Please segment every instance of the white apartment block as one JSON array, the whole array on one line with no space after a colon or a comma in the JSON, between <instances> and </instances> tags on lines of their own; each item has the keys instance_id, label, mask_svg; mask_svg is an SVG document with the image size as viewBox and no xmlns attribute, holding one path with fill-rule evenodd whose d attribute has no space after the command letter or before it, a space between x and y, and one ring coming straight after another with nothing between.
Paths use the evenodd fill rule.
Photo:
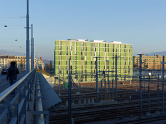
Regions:
<instances>
[{"instance_id":1,"label":"white apartment block","mask_svg":"<svg viewBox=\"0 0 166 124\"><path fill-rule=\"evenodd\" d=\"M26 56L13 56L5 55L1 55L0 58L0 70L2 70L4 68L9 68L10 64L11 61L15 61L20 72L26 70ZM40 59L35 57L34 62L34 68L35 68L39 69L37 68L42 69L44 70L44 62L41 57ZM31 58L30 56L29 61L30 65L29 66L31 71Z\"/></svg>"}]
</instances>

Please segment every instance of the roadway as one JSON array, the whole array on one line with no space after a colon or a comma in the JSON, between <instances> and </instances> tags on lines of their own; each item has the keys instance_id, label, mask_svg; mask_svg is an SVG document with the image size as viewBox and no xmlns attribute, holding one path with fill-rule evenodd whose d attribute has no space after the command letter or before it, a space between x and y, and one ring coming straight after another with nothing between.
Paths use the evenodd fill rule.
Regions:
<instances>
[{"instance_id":1,"label":"roadway","mask_svg":"<svg viewBox=\"0 0 166 124\"><path fill-rule=\"evenodd\" d=\"M6 80L7 75L1 75L0 73L0 94L2 92L10 86L9 81ZM18 73L17 80L21 79L25 74L26 76L26 72L21 72L19 75Z\"/></svg>"}]
</instances>

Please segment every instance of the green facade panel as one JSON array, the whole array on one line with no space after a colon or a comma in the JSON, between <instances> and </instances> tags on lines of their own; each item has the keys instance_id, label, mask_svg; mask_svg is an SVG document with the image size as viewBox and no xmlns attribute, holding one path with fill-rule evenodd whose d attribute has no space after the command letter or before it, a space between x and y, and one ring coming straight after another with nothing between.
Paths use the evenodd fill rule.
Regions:
<instances>
[{"instance_id":1,"label":"green facade panel","mask_svg":"<svg viewBox=\"0 0 166 124\"><path fill-rule=\"evenodd\" d=\"M100 44L100 48L103 47L105 47L105 45L106 44L102 43Z\"/></svg>"},{"instance_id":2,"label":"green facade panel","mask_svg":"<svg viewBox=\"0 0 166 124\"><path fill-rule=\"evenodd\" d=\"M59 50L59 46L57 44L55 47L55 50Z\"/></svg>"},{"instance_id":3,"label":"green facade panel","mask_svg":"<svg viewBox=\"0 0 166 124\"><path fill-rule=\"evenodd\" d=\"M67 42L63 41L62 41L61 45L62 45L66 46L67 44Z\"/></svg>"}]
</instances>

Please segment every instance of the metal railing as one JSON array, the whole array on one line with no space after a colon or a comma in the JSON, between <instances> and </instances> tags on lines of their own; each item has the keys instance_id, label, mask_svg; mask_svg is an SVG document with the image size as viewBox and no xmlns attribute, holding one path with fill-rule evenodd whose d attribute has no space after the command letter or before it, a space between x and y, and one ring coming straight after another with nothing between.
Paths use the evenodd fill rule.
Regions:
<instances>
[{"instance_id":1,"label":"metal railing","mask_svg":"<svg viewBox=\"0 0 166 124\"><path fill-rule=\"evenodd\" d=\"M30 110L29 109L29 101L31 101L32 87L34 84L34 78L36 71L35 69L27 74L26 75L11 86L5 90L0 94L0 123L11 123L13 124L18 123L22 124L26 122L26 111ZM13 98L10 94L15 90L15 95Z\"/></svg>"}]
</instances>

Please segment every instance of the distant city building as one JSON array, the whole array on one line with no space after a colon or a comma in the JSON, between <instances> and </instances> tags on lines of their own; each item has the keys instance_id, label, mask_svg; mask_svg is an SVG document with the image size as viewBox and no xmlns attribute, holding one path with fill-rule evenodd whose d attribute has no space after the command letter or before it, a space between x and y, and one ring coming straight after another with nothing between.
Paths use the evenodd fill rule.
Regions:
<instances>
[{"instance_id":1,"label":"distant city building","mask_svg":"<svg viewBox=\"0 0 166 124\"><path fill-rule=\"evenodd\" d=\"M20 71L22 71L26 70L26 56L15 56L4 55L0 56L0 70L2 70L4 68L8 68L10 66L10 62L13 61L15 61L17 65L17 67L18 67ZM34 63L34 68L39 68L44 70L44 62L41 58L39 59L40 58L35 58ZM31 67L31 57L30 59L30 69Z\"/></svg>"},{"instance_id":2,"label":"distant city building","mask_svg":"<svg viewBox=\"0 0 166 124\"><path fill-rule=\"evenodd\" d=\"M35 62L39 64L35 66L38 66L35 68L39 69L44 70L44 62L41 56L39 60L39 58L36 58L37 62Z\"/></svg>"},{"instance_id":3,"label":"distant city building","mask_svg":"<svg viewBox=\"0 0 166 124\"><path fill-rule=\"evenodd\" d=\"M163 56L159 55L149 56L142 55L142 68L147 69L162 69L162 66L161 62L163 62ZM138 56L134 56L133 59L133 68L135 69L139 68L140 64L140 57ZM165 57L165 61L166 63L166 59Z\"/></svg>"},{"instance_id":4,"label":"distant city building","mask_svg":"<svg viewBox=\"0 0 166 124\"><path fill-rule=\"evenodd\" d=\"M116 67L115 62L115 57L117 54L117 66L118 80L122 80L127 79L132 76L133 72L133 50L130 44L122 44L122 42L114 41L109 43L103 40L95 40L91 41L80 39L77 40L73 39L69 39L67 40L56 40L55 43L55 48L54 55L55 53L54 62L55 73L56 75L61 74L67 79L67 77L69 73L68 68L69 70L69 58L71 58L70 67L71 72L74 76L75 74L75 79L77 79L77 81L84 82L94 82L96 81L95 74L96 68L95 64L96 62L96 58L94 57L100 57L97 62L98 64L98 71L114 71L109 73L112 77L112 79L115 79L115 71ZM103 79L103 75L99 75L99 80ZM99 72L100 74L103 72Z\"/></svg>"}]
</instances>

